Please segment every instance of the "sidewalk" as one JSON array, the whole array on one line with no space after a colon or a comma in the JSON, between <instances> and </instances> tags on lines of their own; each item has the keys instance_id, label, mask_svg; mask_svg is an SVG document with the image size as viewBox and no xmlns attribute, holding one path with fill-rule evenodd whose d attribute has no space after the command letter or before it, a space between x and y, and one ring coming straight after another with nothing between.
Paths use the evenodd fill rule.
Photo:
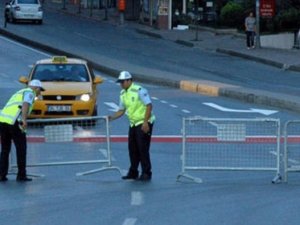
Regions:
<instances>
[{"instance_id":1,"label":"sidewalk","mask_svg":"<svg viewBox=\"0 0 300 225\"><path fill-rule=\"evenodd\" d=\"M291 70L300 72L300 50L296 49L286 50L278 49L260 48L248 50L246 47L245 35L237 32L231 29L228 30L224 29L220 30L207 27L199 26L197 31L195 26L193 29L185 30L160 30L145 24L141 24L135 21L128 21L126 19L123 26L129 26L135 28L140 33L153 37L166 39L183 45L209 51L215 51L255 61L273 66L287 70ZM104 21L113 25L120 25L120 19L118 11L112 7L107 10L107 19L106 21L105 9L93 9L93 10L81 8L79 14L79 9L78 5L70 4L66 4L63 10L63 3L56 3L52 1L45 1L43 6L48 10L52 10L71 15L78 16L99 21Z\"/></svg>"}]
</instances>

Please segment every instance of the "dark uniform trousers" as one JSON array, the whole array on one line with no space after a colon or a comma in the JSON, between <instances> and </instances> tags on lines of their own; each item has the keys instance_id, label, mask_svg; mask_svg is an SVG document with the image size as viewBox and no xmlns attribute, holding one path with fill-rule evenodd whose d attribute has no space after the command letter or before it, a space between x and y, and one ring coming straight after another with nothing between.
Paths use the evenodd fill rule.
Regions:
<instances>
[{"instance_id":1,"label":"dark uniform trousers","mask_svg":"<svg viewBox=\"0 0 300 225\"><path fill-rule=\"evenodd\" d=\"M0 176L1 176L5 177L7 175L9 166L9 156L11 148L12 142L13 140L16 150L18 172L17 176L20 177L26 177L26 154L27 148L26 133L22 132L19 126L18 122L17 121L14 125L10 125L5 123L0 123L1 135L1 145L2 152L1 150L0 165Z\"/></svg>"},{"instance_id":2,"label":"dark uniform trousers","mask_svg":"<svg viewBox=\"0 0 300 225\"><path fill-rule=\"evenodd\" d=\"M142 124L135 126L129 128L129 137L128 144L130 161L131 165L129 170L131 174L138 174L138 169L139 163L141 163L142 173L151 176L152 172L151 171L151 165L150 154L149 154L151 139L153 124L149 123L148 123L150 129L148 133L145 133L141 130Z\"/></svg>"}]
</instances>

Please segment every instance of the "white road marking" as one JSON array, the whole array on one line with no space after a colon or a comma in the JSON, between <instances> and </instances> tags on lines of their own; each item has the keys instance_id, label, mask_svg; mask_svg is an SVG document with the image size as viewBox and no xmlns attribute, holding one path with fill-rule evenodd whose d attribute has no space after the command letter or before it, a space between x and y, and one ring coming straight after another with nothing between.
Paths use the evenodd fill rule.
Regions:
<instances>
[{"instance_id":1,"label":"white road marking","mask_svg":"<svg viewBox=\"0 0 300 225\"><path fill-rule=\"evenodd\" d=\"M178 108L178 106L173 104L171 104L170 107L174 108Z\"/></svg>"},{"instance_id":2,"label":"white road marking","mask_svg":"<svg viewBox=\"0 0 300 225\"><path fill-rule=\"evenodd\" d=\"M144 196L142 192L137 191L133 191L132 193L131 191L131 205L133 205L137 206L143 204L144 200Z\"/></svg>"},{"instance_id":3,"label":"white road marking","mask_svg":"<svg viewBox=\"0 0 300 225\"><path fill-rule=\"evenodd\" d=\"M164 104L166 104L168 102L164 100L159 101Z\"/></svg>"},{"instance_id":4,"label":"white road marking","mask_svg":"<svg viewBox=\"0 0 300 225\"><path fill-rule=\"evenodd\" d=\"M119 109L119 107L116 103L112 102L104 102L104 104L110 107L109 111L117 112Z\"/></svg>"},{"instance_id":5,"label":"white road marking","mask_svg":"<svg viewBox=\"0 0 300 225\"><path fill-rule=\"evenodd\" d=\"M108 154L107 149L99 149L99 152L106 158L108 158ZM114 161L116 161L116 159L112 156L111 155L111 160Z\"/></svg>"},{"instance_id":6,"label":"white road marking","mask_svg":"<svg viewBox=\"0 0 300 225\"><path fill-rule=\"evenodd\" d=\"M151 97L151 99L156 100L160 100L156 97Z\"/></svg>"},{"instance_id":7,"label":"white road marking","mask_svg":"<svg viewBox=\"0 0 300 225\"><path fill-rule=\"evenodd\" d=\"M189 110L183 109L182 112L187 113L191 113Z\"/></svg>"},{"instance_id":8,"label":"white road marking","mask_svg":"<svg viewBox=\"0 0 300 225\"><path fill-rule=\"evenodd\" d=\"M136 223L137 219L138 218L126 218L122 225L134 225Z\"/></svg>"},{"instance_id":9,"label":"white road marking","mask_svg":"<svg viewBox=\"0 0 300 225\"><path fill-rule=\"evenodd\" d=\"M267 116L278 112L279 111L271 110L259 109L253 108L247 109L249 110L234 109L223 107L214 103L208 102L203 102L203 104L211 107L221 111L227 112L244 113L259 113L264 115Z\"/></svg>"}]
</instances>

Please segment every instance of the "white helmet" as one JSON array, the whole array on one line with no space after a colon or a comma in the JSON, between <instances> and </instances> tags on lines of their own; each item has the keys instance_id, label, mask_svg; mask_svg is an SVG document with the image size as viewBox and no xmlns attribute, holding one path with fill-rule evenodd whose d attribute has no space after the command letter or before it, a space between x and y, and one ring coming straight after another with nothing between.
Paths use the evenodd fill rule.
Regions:
<instances>
[{"instance_id":1,"label":"white helmet","mask_svg":"<svg viewBox=\"0 0 300 225\"><path fill-rule=\"evenodd\" d=\"M127 71L124 71L120 72L117 82L120 82L126 80L132 79L132 75Z\"/></svg>"},{"instance_id":2,"label":"white helmet","mask_svg":"<svg viewBox=\"0 0 300 225\"><path fill-rule=\"evenodd\" d=\"M41 81L39 80L33 79L35 80L31 80L28 85L29 86L33 87L37 87L41 89L41 91L45 91L45 90L42 85Z\"/></svg>"}]
</instances>

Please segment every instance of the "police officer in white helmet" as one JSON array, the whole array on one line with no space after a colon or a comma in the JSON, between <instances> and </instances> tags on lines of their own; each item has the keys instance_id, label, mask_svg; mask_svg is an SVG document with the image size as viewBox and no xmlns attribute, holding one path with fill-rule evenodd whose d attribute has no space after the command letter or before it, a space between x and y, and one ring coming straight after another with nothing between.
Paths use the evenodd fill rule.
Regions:
<instances>
[{"instance_id":1,"label":"police officer in white helmet","mask_svg":"<svg viewBox=\"0 0 300 225\"><path fill-rule=\"evenodd\" d=\"M18 172L16 180L20 182L24 182L33 180L27 176L26 171L26 163L27 143L26 138L27 118L31 111L35 100L35 97L39 95L41 91L45 90L39 80L31 80L28 85L28 87L20 90L15 93L9 100L1 111L0 114L1 143L0 170L0 182L4 182L8 180L7 176L9 165L9 157L11 146L12 141L14 142L16 150Z\"/></svg>"},{"instance_id":2,"label":"police officer in white helmet","mask_svg":"<svg viewBox=\"0 0 300 225\"><path fill-rule=\"evenodd\" d=\"M149 95L147 90L141 86L136 84L132 80L132 75L127 71L122 71L119 75L117 82L121 85L122 89L120 93L119 110L113 115L108 117L110 121L114 120L122 116L126 113L128 117L130 125L129 128L128 140L128 144L130 163L130 167L128 171L127 175L123 176L122 179L131 179L143 181L150 181L152 177L152 172L150 156L150 147L152 131L155 117L152 111L152 103ZM139 172L138 168L140 163L141 165L141 174L139 177Z\"/></svg>"}]
</instances>

